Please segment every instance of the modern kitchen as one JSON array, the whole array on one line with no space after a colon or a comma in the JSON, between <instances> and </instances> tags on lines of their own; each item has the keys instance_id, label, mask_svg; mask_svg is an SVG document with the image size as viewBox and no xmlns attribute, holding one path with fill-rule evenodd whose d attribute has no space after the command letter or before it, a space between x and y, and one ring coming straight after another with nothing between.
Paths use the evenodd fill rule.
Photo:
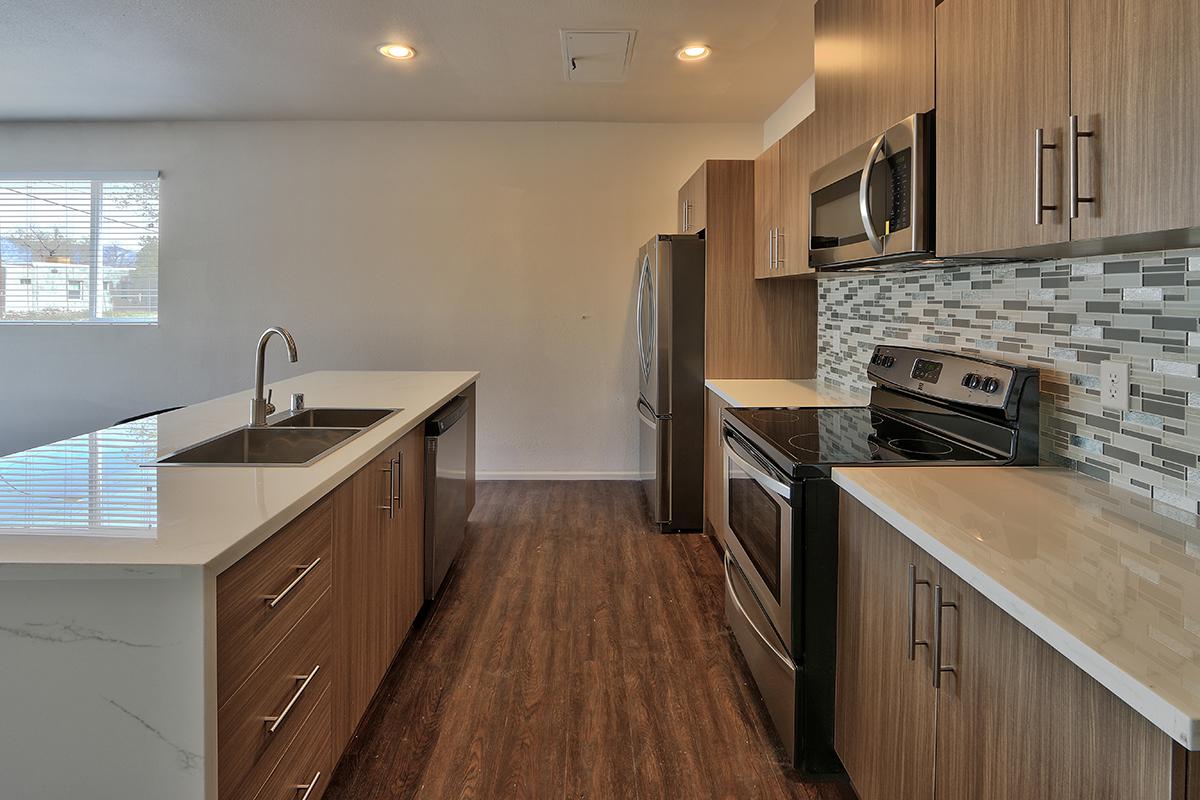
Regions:
<instances>
[{"instance_id":1,"label":"modern kitchen","mask_svg":"<svg viewBox=\"0 0 1200 800\"><path fill-rule=\"evenodd\" d=\"M0 633L0 800L329 800L409 798L795 798L807 800L1186 800L1200 799L1200 170L1191 141L1200 129L1200 13L1184 0L812 0L482 4L456 0L212 3L56 0L5 7L0 66Z\"/></svg>"}]
</instances>

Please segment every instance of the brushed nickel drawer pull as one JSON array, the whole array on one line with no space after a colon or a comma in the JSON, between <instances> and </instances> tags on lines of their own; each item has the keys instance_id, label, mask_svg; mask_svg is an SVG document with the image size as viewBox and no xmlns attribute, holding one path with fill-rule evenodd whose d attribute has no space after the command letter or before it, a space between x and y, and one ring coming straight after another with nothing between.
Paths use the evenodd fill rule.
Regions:
<instances>
[{"instance_id":1,"label":"brushed nickel drawer pull","mask_svg":"<svg viewBox=\"0 0 1200 800\"><path fill-rule=\"evenodd\" d=\"M956 668L948 666L943 666L941 657L942 653L943 633L942 613L944 609L949 608L957 609L957 603L943 601L943 588L940 584L934 587L934 625L932 686L937 690L941 685L941 675L946 672L956 673Z\"/></svg>"},{"instance_id":2,"label":"brushed nickel drawer pull","mask_svg":"<svg viewBox=\"0 0 1200 800\"><path fill-rule=\"evenodd\" d=\"M928 587L931 583L927 580L917 580L915 563L908 563L908 581L909 585L908 598L909 602L908 627L908 660L915 661L916 646L923 646L928 647L929 642L916 639L916 586L921 585Z\"/></svg>"},{"instance_id":3,"label":"brushed nickel drawer pull","mask_svg":"<svg viewBox=\"0 0 1200 800\"><path fill-rule=\"evenodd\" d=\"M396 459L389 459L389 466L386 470L381 468L381 471L387 473L389 482L388 487L388 491L389 495L387 504L379 506L379 509L388 511L388 518L393 520L395 509L395 496L394 491Z\"/></svg>"},{"instance_id":4,"label":"brushed nickel drawer pull","mask_svg":"<svg viewBox=\"0 0 1200 800\"><path fill-rule=\"evenodd\" d=\"M290 713L320 669L320 665L318 663L307 676L295 676L297 680L303 681L299 687L278 716L265 718L265 722L270 723L267 733L273 734L277 731Z\"/></svg>"},{"instance_id":5,"label":"brushed nickel drawer pull","mask_svg":"<svg viewBox=\"0 0 1200 800\"><path fill-rule=\"evenodd\" d=\"M314 790L321 777L321 773L319 770L311 781L306 785L299 785L295 787L295 791L298 792L303 791L303 795L298 800L308 800L308 799Z\"/></svg>"},{"instance_id":6,"label":"brushed nickel drawer pull","mask_svg":"<svg viewBox=\"0 0 1200 800\"><path fill-rule=\"evenodd\" d=\"M1069 124L1068 143L1070 150L1068 161L1069 174L1070 208L1070 219L1077 219L1080 215L1079 204L1091 204L1097 202L1094 196L1080 196L1079 179L1079 139L1084 138L1091 138L1095 135L1095 131L1082 131L1079 127L1079 115L1069 115Z\"/></svg>"},{"instance_id":7,"label":"brushed nickel drawer pull","mask_svg":"<svg viewBox=\"0 0 1200 800\"><path fill-rule=\"evenodd\" d=\"M405 454L403 450L399 450L396 461L398 474L396 483L397 487L395 495L396 499L396 504L398 508L403 509L404 503L403 499L404 481L404 458Z\"/></svg>"},{"instance_id":8,"label":"brushed nickel drawer pull","mask_svg":"<svg viewBox=\"0 0 1200 800\"><path fill-rule=\"evenodd\" d=\"M1044 191L1044 174L1043 155L1045 150L1057 150L1057 144L1044 142L1044 128L1038 127L1035 131L1034 153L1035 159L1034 185L1035 203L1035 210L1034 225L1043 225L1045 211L1056 211L1059 206L1046 204L1043 199Z\"/></svg>"},{"instance_id":9,"label":"brushed nickel drawer pull","mask_svg":"<svg viewBox=\"0 0 1200 800\"><path fill-rule=\"evenodd\" d=\"M273 609L321 562L321 558L319 557L306 566L301 565L296 567L300 572L279 594L272 597L266 598L267 605Z\"/></svg>"}]
</instances>

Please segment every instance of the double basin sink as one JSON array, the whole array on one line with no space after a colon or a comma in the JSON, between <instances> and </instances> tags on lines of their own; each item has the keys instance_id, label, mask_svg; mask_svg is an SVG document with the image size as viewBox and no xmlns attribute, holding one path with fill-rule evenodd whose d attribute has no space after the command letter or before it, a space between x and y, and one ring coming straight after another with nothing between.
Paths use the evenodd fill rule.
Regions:
<instances>
[{"instance_id":1,"label":"double basin sink","mask_svg":"<svg viewBox=\"0 0 1200 800\"><path fill-rule=\"evenodd\" d=\"M261 427L249 426L236 429L174 452L158 460L153 466L307 466L404 409L311 408L286 414Z\"/></svg>"}]
</instances>

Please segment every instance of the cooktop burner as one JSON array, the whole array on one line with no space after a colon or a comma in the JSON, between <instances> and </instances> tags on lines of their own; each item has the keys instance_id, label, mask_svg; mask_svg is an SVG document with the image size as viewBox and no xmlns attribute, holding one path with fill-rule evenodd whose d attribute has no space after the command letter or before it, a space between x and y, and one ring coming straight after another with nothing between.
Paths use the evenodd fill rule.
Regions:
<instances>
[{"instance_id":1,"label":"cooktop burner","mask_svg":"<svg viewBox=\"0 0 1200 800\"><path fill-rule=\"evenodd\" d=\"M782 409L729 409L727 413L742 431L767 451L775 462L795 475L810 467L897 462L949 462L978 463L1002 460L995 456L926 430L906 420L900 415L870 407L840 407L834 408Z\"/></svg>"}]
</instances>

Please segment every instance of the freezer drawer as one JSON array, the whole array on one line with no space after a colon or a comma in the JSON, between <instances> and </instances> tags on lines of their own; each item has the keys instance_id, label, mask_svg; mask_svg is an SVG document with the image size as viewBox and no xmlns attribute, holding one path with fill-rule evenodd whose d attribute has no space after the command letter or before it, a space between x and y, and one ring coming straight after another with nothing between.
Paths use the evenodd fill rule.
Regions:
<instances>
[{"instance_id":1,"label":"freezer drawer","mask_svg":"<svg viewBox=\"0 0 1200 800\"><path fill-rule=\"evenodd\" d=\"M672 517L670 439L672 422L670 418L656 416L646 401L640 398L638 403L639 429L639 474L653 523L664 524L670 522Z\"/></svg>"}]
</instances>

